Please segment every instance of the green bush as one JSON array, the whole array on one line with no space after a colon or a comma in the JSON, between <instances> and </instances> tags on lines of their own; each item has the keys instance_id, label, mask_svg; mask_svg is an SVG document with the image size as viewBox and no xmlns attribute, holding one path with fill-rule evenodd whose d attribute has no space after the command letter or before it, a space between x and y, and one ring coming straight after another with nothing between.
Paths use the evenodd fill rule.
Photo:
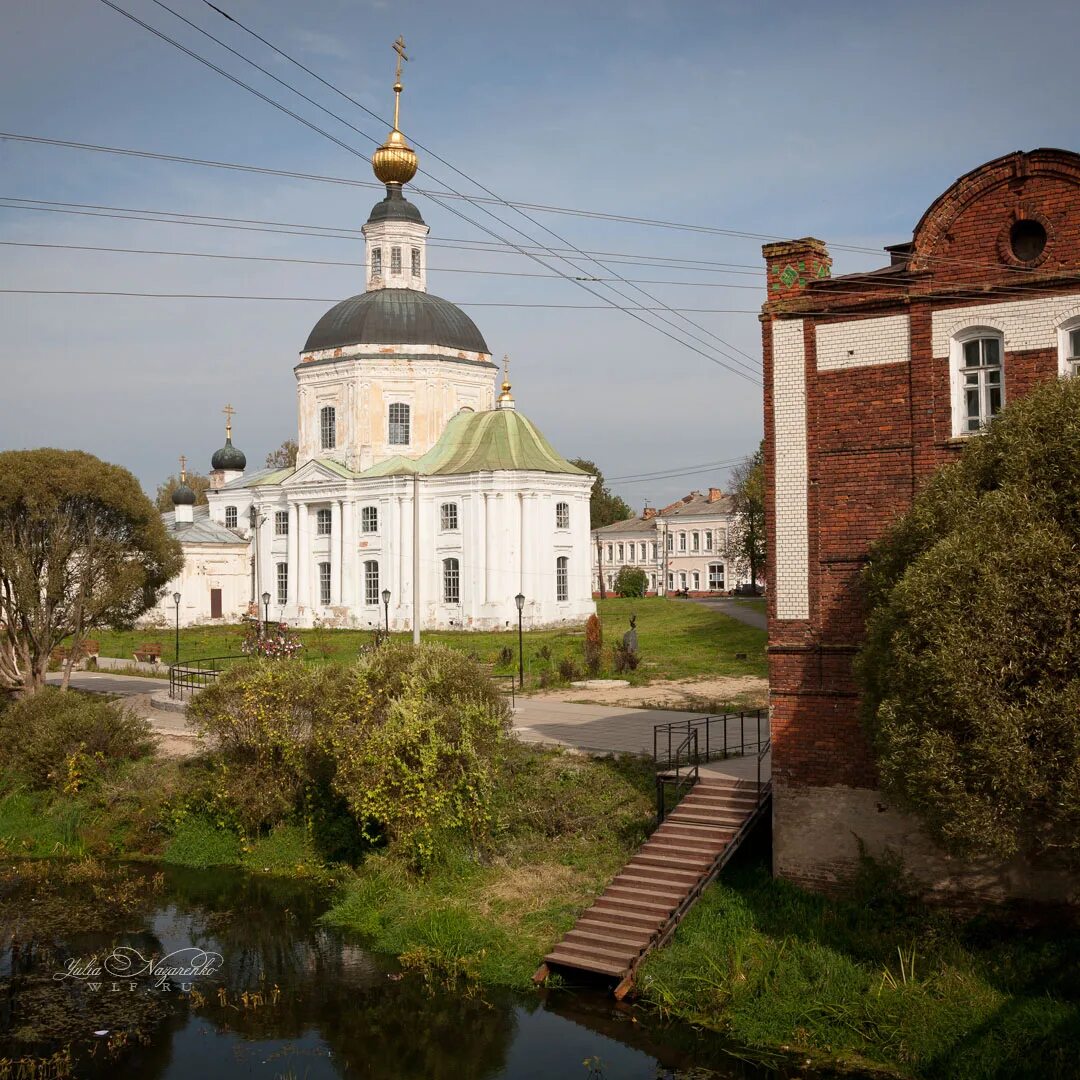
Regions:
<instances>
[{"instance_id":1,"label":"green bush","mask_svg":"<svg viewBox=\"0 0 1080 1080\"><path fill-rule=\"evenodd\" d=\"M120 763L137 759L149 753L153 746L148 722L123 705L75 691L46 688L10 704L0 712L0 741L8 767L35 789L51 788L73 793L110 772Z\"/></svg>"},{"instance_id":2,"label":"green bush","mask_svg":"<svg viewBox=\"0 0 1080 1080\"><path fill-rule=\"evenodd\" d=\"M647 573L638 567L625 566L619 569L615 582L615 591L624 598L645 598L648 582Z\"/></svg>"},{"instance_id":3,"label":"green bush","mask_svg":"<svg viewBox=\"0 0 1080 1080\"><path fill-rule=\"evenodd\" d=\"M922 816L936 840L959 855L988 854L1003 858L1019 851L1080 866L1080 542L1080 379L1045 383L1003 411L983 434L969 440L960 458L934 476L887 535L873 547L864 578L869 609L867 638L856 666L864 693L864 718L876 752L883 788Z\"/></svg>"}]
</instances>

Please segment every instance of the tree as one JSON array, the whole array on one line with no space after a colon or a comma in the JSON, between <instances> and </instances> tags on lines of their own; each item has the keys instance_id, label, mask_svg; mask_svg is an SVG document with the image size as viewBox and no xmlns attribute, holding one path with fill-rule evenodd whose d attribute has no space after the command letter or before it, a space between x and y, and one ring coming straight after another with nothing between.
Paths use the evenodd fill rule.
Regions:
<instances>
[{"instance_id":1,"label":"tree","mask_svg":"<svg viewBox=\"0 0 1080 1080\"><path fill-rule=\"evenodd\" d=\"M732 471L732 507L734 515L728 535L727 555L749 569L750 582L755 588L766 561L764 442L755 452Z\"/></svg>"},{"instance_id":2,"label":"tree","mask_svg":"<svg viewBox=\"0 0 1080 1080\"><path fill-rule=\"evenodd\" d=\"M570 459L570 463L595 477L595 481L590 495L590 528L595 529L633 517L633 509L619 496L615 495L608 489L602 473L594 462L584 459Z\"/></svg>"},{"instance_id":3,"label":"tree","mask_svg":"<svg viewBox=\"0 0 1080 1080\"><path fill-rule=\"evenodd\" d=\"M867 636L856 666L863 693L863 718L876 754L882 788L922 818L932 836L945 848L962 856L1026 854L1080 867L1080 548L1080 378L1049 382L1005 409L981 435L968 440L959 459L936 474L916 497L910 510L872 547L863 580L868 611Z\"/></svg>"},{"instance_id":4,"label":"tree","mask_svg":"<svg viewBox=\"0 0 1080 1080\"><path fill-rule=\"evenodd\" d=\"M175 508L171 497L180 483L179 475L170 475L164 482L158 485L155 497L155 505L160 512L170 512ZM210 485L208 477L197 473L187 473L186 478L187 486L194 491L196 498L195 505L204 505L208 502L206 493Z\"/></svg>"},{"instance_id":5,"label":"tree","mask_svg":"<svg viewBox=\"0 0 1080 1080\"><path fill-rule=\"evenodd\" d=\"M183 557L179 544L168 535L159 514L130 472L80 451L41 450L0 452L0 688L35 692L44 684L50 653L66 638L71 638L71 657L65 665L65 687L77 648L93 628L128 625L154 605L166 583L182 569Z\"/></svg>"},{"instance_id":6,"label":"tree","mask_svg":"<svg viewBox=\"0 0 1080 1080\"><path fill-rule=\"evenodd\" d=\"M265 466L272 469L295 468L299 446L295 440L287 439L277 448L266 455Z\"/></svg>"},{"instance_id":7,"label":"tree","mask_svg":"<svg viewBox=\"0 0 1080 1080\"><path fill-rule=\"evenodd\" d=\"M615 590L621 597L641 598L645 596L648 580L646 572L640 568L628 566L624 566L619 569L615 582Z\"/></svg>"}]
</instances>

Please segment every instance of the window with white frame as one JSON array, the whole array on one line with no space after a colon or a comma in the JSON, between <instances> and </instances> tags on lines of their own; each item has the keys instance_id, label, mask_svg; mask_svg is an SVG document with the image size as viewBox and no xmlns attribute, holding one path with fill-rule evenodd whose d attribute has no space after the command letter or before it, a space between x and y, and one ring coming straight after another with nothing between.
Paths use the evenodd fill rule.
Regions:
<instances>
[{"instance_id":1,"label":"window with white frame","mask_svg":"<svg viewBox=\"0 0 1080 1080\"><path fill-rule=\"evenodd\" d=\"M412 276L418 278L421 274L421 254L419 248L411 248L411 262Z\"/></svg>"},{"instance_id":2,"label":"window with white frame","mask_svg":"<svg viewBox=\"0 0 1080 1080\"><path fill-rule=\"evenodd\" d=\"M674 587L674 575L669 572L667 576L667 588L670 592Z\"/></svg>"},{"instance_id":3,"label":"window with white frame","mask_svg":"<svg viewBox=\"0 0 1080 1080\"><path fill-rule=\"evenodd\" d=\"M724 566L720 563L711 563L708 568L709 580L709 589L713 591L719 591L724 589Z\"/></svg>"},{"instance_id":4,"label":"window with white frame","mask_svg":"<svg viewBox=\"0 0 1080 1080\"><path fill-rule=\"evenodd\" d=\"M285 605L287 602L288 590L288 564L285 562L280 562L276 564L276 581L277 601L278 605Z\"/></svg>"},{"instance_id":5,"label":"window with white frame","mask_svg":"<svg viewBox=\"0 0 1080 1080\"><path fill-rule=\"evenodd\" d=\"M225 527L232 529L237 528L238 522L238 512L236 506L227 506L224 513Z\"/></svg>"},{"instance_id":6,"label":"window with white frame","mask_svg":"<svg viewBox=\"0 0 1080 1080\"><path fill-rule=\"evenodd\" d=\"M679 552L686 552L687 548L687 534L683 532L678 533L679 547Z\"/></svg>"},{"instance_id":7,"label":"window with white frame","mask_svg":"<svg viewBox=\"0 0 1080 1080\"><path fill-rule=\"evenodd\" d=\"M679 573L679 586L680 590L687 590L687 574L684 570Z\"/></svg>"},{"instance_id":8,"label":"window with white frame","mask_svg":"<svg viewBox=\"0 0 1080 1080\"><path fill-rule=\"evenodd\" d=\"M368 560L363 563L364 571L364 600L366 605L378 605L380 601L379 588L379 563L375 560Z\"/></svg>"},{"instance_id":9,"label":"window with white frame","mask_svg":"<svg viewBox=\"0 0 1080 1080\"><path fill-rule=\"evenodd\" d=\"M317 510L316 521L316 535L322 536L331 534L332 522L331 510L327 508L321 508Z\"/></svg>"},{"instance_id":10,"label":"window with white frame","mask_svg":"<svg viewBox=\"0 0 1080 1080\"><path fill-rule=\"evenodd\" d=\"M324 406L320 411L320 424L321 446L323 450L336 448L336 409L332 406Z\"/></svg>"},{"instance_id":11,"label":"window with white frame","mask_svg":"<svg viewBox=\"0 0 1080 1080\"><path fill-rule=\"evenodd\" d=\"M289 533L289 515L287 511L276 511L274 517L274 531L276 536L287 536Z\"/></svg>"},{"instance_id":12,"label":"window with white frame","mask_svg":"<svg viewBox=\"0 0 1080 1080\"><path fill-rule=\"evenodd\" d=\"M617 543L617 561L621 563L624 562L624 543Z\"/></svg>"},{"instance_id":13,"label":"window with white frame","mask_svg":"<svg viewBox=\"0 0 1080 1080\"><path fill-rule=\"evenodd\" d=\"M456 605L460 603L460 567L458 559L451 557L443 560L443 603Z\"/></svg>"},{"instance_id":14,"label":"window with white frame","mask_svg":"<svg viewBox=\"0 0 1080 1080\"><path fill-rule=\"evenodd\" d=\"M458 528L458 505L452 501L441 505L440 512L440 523L442 531L456 531Z\"/></svg>"},{"instance_id":15,"label":"window with white frame","mask_svg":"<svg viewBox=\"0 0 1080 1080\"><path fill-rule=\"evenodd\" d=\"M558 602L568 601L569 597L568 574L568 557L564 556L559 556L556 561L556 598Z\"/></svg>"},{"instance_id":16,"label":"window with white frame","mask_svg":"<svg viewBox=\"0 0 1080 1080\"><path fill-rule=\"evenodd\" d=\"M700 534L696 531L691 534L691 550L697 553L700 549Z\"/></svg>"},{"instance_id":17,"label":"window with white frame","mask_svg":"<svg viewBox=\"0 0 1080 1080\"><path fill-rule=\"evenodd\" d=\"M651 556L653 560L657 560L659 556L658 543L654 540L651 545Z\"/></svg>"},{"instance_id":18,"label":"window with white frame","mask_svg":"<svg viewBox=\"0 0 1080 1080\"><path fill-rule=\"evenodd\" d=\"M1003 404L1003 340L1001 334L995 331L977 328L956 337L953 344L952 373L953 405L953 434L960 435L979 431L999 412Z\"/></svg>"},{"instance_id":19,"label":"window with white frame","mask_svg":"<svg viewBox=\"0 0 1080 1080\"><path fill-rule=\"evenodd\" d=\"M674 549L674 535L669 532L666 536L666 548L668 552L672 552Z\"/></svg>"},{"instance_id":20,"label":"window with white frame","mask_svg":"<svg viewBox=\"0 0 1080 1080\"><path fill-rule=\"evenodd\" d=\"M607 586L609 590L614 588L614 576L610 572L607 576Z\"/></svg>"},{"instance_id":21,"label":"window with white frame","mask_svg":"<svg viewBox=\"0 0 1080 1080\"><path fill-rule=\"evenodd\" d=\"M373 248L371 252L371 272L372 276L382 276L382 252L381 248Z\"/></svg>"},{"instance_id":22,"label":"window with white frame","mask_svg":"<svg viewBox=\"0 0 1080 1080\"><path fill-rule=\"evenodd\" d=\"M647 542L640 542L639 547L639 560L643 562L647 560Z\"/></svg>"},{"instance_id":23,"label":"window with white frame","mask_svg":"<svg viewBox=\"0 0 1080 1080\"><path fill-rule=\"evenodd\" d=\"M693 571L692 576L692 588L696 591L700 590L700 571Z\"/></svg>"},{"instance_id":24,"label":"window with white frame","mask_svg":"<svg viewBox=\"0 0 1080 1080\"><path fill-rule=\"evenodd\" d=\"M704 546L706 551L710 551L713 550L713 534L712 530L706 530L704 534Z\"/></svg>"},{"instance_id":25,"label":"window with white frame","mask_svg":"<svg viewBox=\"0 0 1080 1080\"><path fill-rule=\"evenodd\" d=\"M570 526L570 517L569 504L565 502L558 502L556 505L556 529L568 529Z\"/></svg>"},{"instance_id":26,"label":"window with white frame","mask_svg":"<svg viewBox=\"0 0 1080 1080\"><path fill-rule=\"evenodd\" d=\"M361 528L363 533L374 533L378 531L378 508L375 506L364 506L361 510Z\"/></svg>"},{"instance_id":27,"label":"window with white frame","mask_svg":"<svg viewBox=\"0 0 1080 1080\"><path fill-rule=\"evenodd\" d=\"M408 404L402 403L391 403L388 412L389 436L389 445L408 445L410 441L410 408Z\"/></svg>"},{"instance_id":28,"label":"window with white frame","mask_svg":"<svg viewBox=\"0 0 1080 1080\"><path fill-rule=\"evenodd\" d=\"M318 565L319 573L320 601L323 606L329 605L331 601L331 564L328 562L320 562Z\"/></svg>"},{"instance_id":29,"label":"window with white frame","mask_svg":"<svg viewBox=\"0 0 1080 1080\"><path fill-rule=\"evenodd\" d=\"M1067 376L1075 376L1080 375L1080 319L1071 319L1059 329L1060 347L1060 374Z\"/></svg>"},{"instance_id":30,"label":"window with white frame","mask_svg":"<svg viewBox=\"0 0 1080 1080\"><path fill-rule=\"evenodd\" d=\"M391 275L400 275L402 271L402 256L400 247L395 246L391 248Z\"/></svg>"},{"instance_id":31,"label":"window with white frame","mask_svg":"<svg viewBox=\"0 0 1080 1080\"><path fill-rule=\"evenodd\" d=\"M613 561L613 545L608 543L607 548L607 559L609 563Z\"/></svg>"},{"instance_id":32,"label":"window with white frame","mask_svg":"<svg viewBox=\"0 0 1080 1080\"><path fill-rule=\"evenodd\" d=\"M654 573L649 573L649 587L650 591L655 592L656 588L657 575Z\"/></svg>"}]
</instances>

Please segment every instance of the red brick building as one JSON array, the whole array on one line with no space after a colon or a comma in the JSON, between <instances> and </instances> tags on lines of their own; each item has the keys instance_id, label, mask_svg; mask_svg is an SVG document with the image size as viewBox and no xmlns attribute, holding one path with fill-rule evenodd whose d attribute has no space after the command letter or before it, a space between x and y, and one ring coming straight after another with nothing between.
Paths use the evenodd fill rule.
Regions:
<instances>
[{"instance_id":1,"label":"red brick building","mask_svg":"<svg viewBox=\"0 0 1080 1080\"><path fill-rule=\"evenodd\" d=\"M812 238L764 246L769 292L763 312L769 551L769 658L773 739L775 871L805 884L828 888L851 873L861 839L871 852L899 849L909 870L934 892L1065 899L1069 884L1016 861L1005 866L961 864L934 847L913 820L888 804L877 790L874 765L859 723L852 662L864 629L857 582L869 545L910 502L925 478L951 459L996 411L1035 383L1080 369L1080 154L1045 148L990 161L957 180L925 212L909 242L890 246L891 264L867 273L833 277L826 244Z\"/></svg>"}]
</instances>

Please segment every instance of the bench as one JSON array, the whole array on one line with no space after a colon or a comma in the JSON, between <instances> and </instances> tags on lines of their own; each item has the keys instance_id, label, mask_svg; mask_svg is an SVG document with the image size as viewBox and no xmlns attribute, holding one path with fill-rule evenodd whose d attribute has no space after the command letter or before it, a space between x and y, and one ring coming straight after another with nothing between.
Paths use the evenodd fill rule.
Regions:
<instances>
[{"instance_id":1,"label":"bench","mask_svg":"<svg viewBox=\"0 0 1080 1080\"><path fill-rule=\"evenodd\" d=\"M484 674L496 684L497 689L500 689L504 696L510 696L512 707L516 707L516 696L515 692L516 678L513 674L499 674L494 671L494 665L486 664L479 664Z\"/></svg>"},{"instance_id":2,"label":"bench","mask_svg":"<svg viewBox=\"0 0 1080 1080\"><path fill-rule=\"evenodd\" d=\"M63 646L56 646L50 654L50 659L53 663L60 664L66 663L70 656L77 662L97 658L100 652L99 641L87 639L74 648Z\"/></svg>"},{"instance_id":3,"label":"bench","mask_svg":"<svg viewBox=\"0 0 1080 1080\"><path fill-rule=\"evenodd\" d=\"M144 643L137 648L134 653L134 658L137 662L156 663L160 662L163 650L163 646L159 643Z\"/></svg>"}]
</instances>

